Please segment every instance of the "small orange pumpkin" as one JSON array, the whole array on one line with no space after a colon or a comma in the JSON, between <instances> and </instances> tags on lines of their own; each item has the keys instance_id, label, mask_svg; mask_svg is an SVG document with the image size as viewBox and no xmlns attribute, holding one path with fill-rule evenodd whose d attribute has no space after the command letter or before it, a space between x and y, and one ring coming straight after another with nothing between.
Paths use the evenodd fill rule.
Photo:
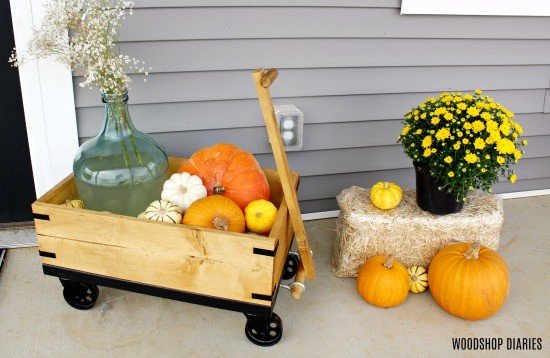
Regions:
<instances>
[{"instance_id":1,"label":"small orange pumpkin","mask_svg":"<svg viewBox=\"0 0 550 358\"><path fill-rule=\"evenodd\" d=\"M477 243L458 243L446 247L439 251L430 263L428 281L431 293L436 303L449 313L458 317L470 320L479 320L494 315L503 305L507 298L509 290L509 272L506 264L500 255L495 251Z\"/></svg>"},{"instance_id":2,"label":"small orange pumpkin","mask_svg":"<svg viewBox=\"0 0 550 358\"><path fill-rule=\"evenodd\" d=\"M196 152L180 167L179 172L187 172L191 174L199 176L207 190L207 195L219 194L230 197L243 211L251 201L262 199L269 200L270 194L269 184L263 171L252 154L231 144L220 143L213 146L204 148Z\"/></svg>"},{"instance_id":3,"label":"small orange pumpkin","mask_svg":"<svg viewBox=\"0 0 550 358\"><path fill-rule=\"evenodd\" d=\"M375 256L368 260L361 268L358 274L357 281L357 289L362 298L369 303L378 307L387 308L396 306L402 303L407 297L409 290L409 276L405 267L401 263L394 259L392 255L386 256Z\"/></svg>"},{"instance_id":4,"label":"small orange pumpkin","mask_svg":"<svg viewBox=\"0 0 550 358\"><path fill-rule=\"evenodd\" d=\"M189 206L184 215L182 224L226 231L244 233L245 231L245 220L243 212L235 202L229 198L221 195L213 195L195 201Z\"/></svg>"}]
</instances>

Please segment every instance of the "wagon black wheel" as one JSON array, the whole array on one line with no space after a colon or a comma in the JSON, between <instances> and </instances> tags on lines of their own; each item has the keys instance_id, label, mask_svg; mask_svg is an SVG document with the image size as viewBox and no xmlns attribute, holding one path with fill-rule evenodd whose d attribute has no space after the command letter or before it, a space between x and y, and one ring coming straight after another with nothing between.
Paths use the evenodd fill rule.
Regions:
<instances>
[{"instance_id":1,"label":"wagon black wheel","mask_svg":"<svg viewBox=\"0 0 550 358\"><path fill-rule=\"evenodd\" d=\"M274 313L270 316L259 316L247 315L247 321L245 329L246 337L253 343L260 346L270 346L274 345L280 341L282 337L283 329L282 319L276 314Z\"/></svg>"},{"instance_id":2,"label":"wagon black wheel","mask_svg":"<svg viewBox=\"0 0 550 358\"><path fill-rule=\"evenodd\" d=\"M87 283L63 279L60 279L63 286L63 296L66 302L72 307L76 309L83 310L87 310L92 308L97 300L99 294L99 290L96 285Z\"/></svg>"},{"instance_id":3,"label":"wagon black wheel","mask_svg":"<svg viewBox=\"0 0 550 358\"><path fill-rule=\"evenodd\" d=\"M294 253L289 253L287 257L287 259L282 276L283 279L286 280L292 279L296 274L297 269L300 261L299 255Z\"/></svg>"}]
</instances>

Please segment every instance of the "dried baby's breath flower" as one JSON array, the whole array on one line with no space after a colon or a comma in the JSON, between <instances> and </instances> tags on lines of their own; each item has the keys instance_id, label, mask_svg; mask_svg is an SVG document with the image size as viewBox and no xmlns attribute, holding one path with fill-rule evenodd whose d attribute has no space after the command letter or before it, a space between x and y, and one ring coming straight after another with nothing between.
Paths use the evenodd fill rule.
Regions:
<instances>
[{"instance_id":1,"label":"dried baby's breath flower","mask_svg":"<svg viewBox=\"0 0 550 358\"><path fill-rule=\"evenodd\" d=\"M96 86L104 93L120 94L128 87L131 80L126 73L126 69L138 73L145 73L144 63L135 58L120 54L117 44L120 26L126 12L132 13L133 2L124 0L51 0L45 6L45 15L41 27L33 30L33 36L25 53L15 48L9 60L14 67L21 66L26 60L52 57L57 61L68 66L72 70L83 75L85 80L79 86L86 87Z\"/></svg>"}]
</instances>

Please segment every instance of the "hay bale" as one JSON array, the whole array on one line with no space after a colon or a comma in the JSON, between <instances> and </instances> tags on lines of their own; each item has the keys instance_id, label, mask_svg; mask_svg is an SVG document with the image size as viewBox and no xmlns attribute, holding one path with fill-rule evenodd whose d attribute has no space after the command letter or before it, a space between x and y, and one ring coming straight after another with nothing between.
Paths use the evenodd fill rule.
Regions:
<instances>
[{"instance_id":1,"label":"hay bale","mask_svg":"<svg viewBox=\"0 0 550 358\"><path fill-rule=\"evenodd\" d=\"M442 248L453 242L478 242L494 250L498 247L503 219L502 199L498 196L479 191L473 192L469 195L463 209L459 213L441 216L435 215L424 211L417 206L415 190L403 190L403 199L397 208L387 211L383 211L375 207L370 200L370 190L354 186L344 190L337 196L340 212L337 222L337 240L334 246L330 269L336 277L356 277L360 268L366 260L374 256L391 254L405 266L420 265L427 267L437 252Z\"/></svg>"}]
</instances>

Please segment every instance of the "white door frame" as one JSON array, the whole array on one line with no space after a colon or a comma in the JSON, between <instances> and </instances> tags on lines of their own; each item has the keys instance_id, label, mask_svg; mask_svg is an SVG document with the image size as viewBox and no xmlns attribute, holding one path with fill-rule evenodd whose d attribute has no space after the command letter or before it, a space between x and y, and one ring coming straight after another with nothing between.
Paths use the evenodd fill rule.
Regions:
<instances>
[{"instance_id":1,"label":"white door frame","mask_svg":"<svg viewBox=\"0 0 550 358\"><path fill-rule=\"evenodd\" d=\"M72 164L75 153L78 147L78 138L73 88L72 73L69 69L51 60L31 60L19 68L22 95L30 154L36 193L39 197L72 172ZM46 0L10 0L11 11L16 48L25 48L32 35L32 28L39 26L43 15L42 7Z\"/></svg>"}]
</instances>

